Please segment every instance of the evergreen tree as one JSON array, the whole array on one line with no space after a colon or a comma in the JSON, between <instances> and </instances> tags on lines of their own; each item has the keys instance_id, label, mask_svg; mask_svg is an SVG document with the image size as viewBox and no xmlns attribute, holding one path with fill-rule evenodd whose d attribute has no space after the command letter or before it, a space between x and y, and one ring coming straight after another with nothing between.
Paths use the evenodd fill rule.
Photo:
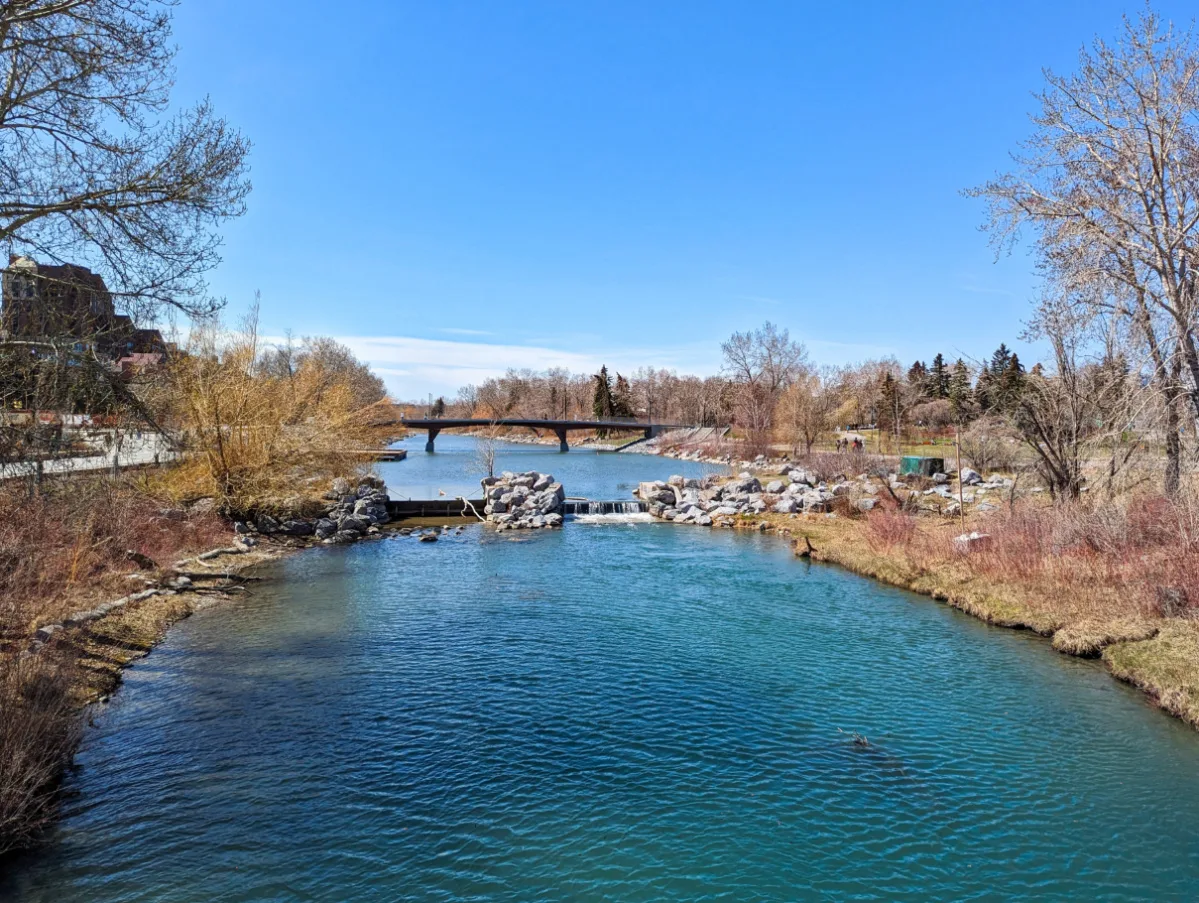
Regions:
<instances>
[{"instance_id":1,"label":"evergreen tree","mask_svg":"<svg viewBox=\"0 0 1199 903\"><path fill-rule=\"evenodd\" d=\"M1009 356L1004 370L993 381L995 401L993 407L1004 413L1011 413L1015 411L1019 403L1024 390L1025 380L1024 368L1020 363L1017 355L1013 353Z\"/></svg>"},{"instance_id":2,"label":"evergreen tree","mask_svg":"<svg viewBox=\"0 0 1199 903\"><path fill-rule=\"evenodd\" d=\"M989 364L983 367L976 386L975 395L980 407L985 411L1003 411L1003 387L1006 373L1011 362L1012 352L1002 343L992 356Z\"/></svg>"},{"instance_id":3,"label":"evergreen tree","mask_svg":"<svg viewBox=\"0 0 1199 903\"><path fill-rule=\"evenodd\" d=\"M926 394L930 397L936 399L945 399L949 397L950 381L950 373L946 365L942 354L938 353L934 358L932 363L928 370L926 382Z\"/></svg>"},{"instance_id":4,"label":"evergreen tree","mask_svg":"<svg viewBox=\"0 0 1199 903\"><path fill-rule=\"evenodd\" d=\"M961 424L972 416L975 401L969 368L960 357L954 364L949 379L947 394L954 417Z\"/></svg>"},{"instance_id":5,"label":"evergreen tree","mask_svg":"<svg viewBox=\"0 0 1199 903\"><path fill-rule=\"evenodd\" d=\"M909 369L907 375L907 380L917 392L924 393L926 392L928 373L928 369L923 361L917 360Z\"/></svg>"},{"instance_id":6,"label":"evergreen tree","mask_svg":"<svg viewBox=\"0 0 1199 903\"><path fill-rule=\"evenodd\" d=\"M997 377L1001 375L1008 369L1012 357L1012 353L1003 342L998 349L993 353L989 368L991 375Z\"/></svg>"},{"instance_id":7,"label":"evergreen tree","mask_svg":"<svg viewBox=\"0 0 1199 903\"><path fill-rule=\"evenodd\" d=\"M628 382L622 375L618 373L614 392L612 394L612 414L618 418L631 418L635 416L633 405L631 388Z\"/></svg>"},{"instance_id":8,"label":"evergreen tree","mask_svg":"<svg viewBox=\"0 0 1199 903\"><path fill-rule=\"evenodd\" d=\"M903 405L902 386L890 373L886 373L882 382L881 391L881 402L877 425L879 430L898 437L902 421Z\"/></svg>"},{"instance_id":9,"label":"evergreen tree","mask_svg":"<svg viewBox=\"0 0 1199 903\"><path fill-rule=\"evenodd\" d=\"M600 372L593 377L595 384L593 395L593 415L596 420L603 420L611 418L613 414L613 389L611 379L605 365L601 367Z\"/></svg>"}]
</instances>

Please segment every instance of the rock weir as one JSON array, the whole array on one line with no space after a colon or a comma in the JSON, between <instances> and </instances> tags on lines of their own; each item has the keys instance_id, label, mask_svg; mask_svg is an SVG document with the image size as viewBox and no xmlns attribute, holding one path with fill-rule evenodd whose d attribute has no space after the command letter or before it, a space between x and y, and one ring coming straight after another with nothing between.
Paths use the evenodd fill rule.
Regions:
<instances>
[{"instance_id":1,"label":"rock weir","mask_svg":"<svg viewBox=\"0 0 1199 903\"><path fill-rule=\"evenodd\" d=\"M487 522L494 525L497 530L560 527L563 522L562 510L565 494L561 483L555 481L552 475L533 471L518 474L506 471L499 476L486 477L481 482L486 500L484 512Z\"/></svg>"}]
</instances>

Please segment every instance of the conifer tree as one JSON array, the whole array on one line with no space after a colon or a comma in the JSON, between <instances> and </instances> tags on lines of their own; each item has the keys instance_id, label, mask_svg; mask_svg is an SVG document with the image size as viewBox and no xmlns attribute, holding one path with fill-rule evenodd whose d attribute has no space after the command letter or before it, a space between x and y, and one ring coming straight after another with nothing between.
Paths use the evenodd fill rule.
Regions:
<instances>
[{"instance_id":1,"label":"conifer tree","mask_svg":"<svg viewBox=\"0 0 1199 903\"><path fill-rule=\"evenodd\" d=\"M975 401L969 368L960 357L955 363L949 378L948 397L954 417L960 423L964 423L972 415Z\"/></svg>"},{"instance_id":2,"label":"conifer tree","mask_svg":"<svg viewBox=\"0 0 1199 903\"><path fill-rule=\"evenodd\" d=\"M901 430L904 402L902 385L889 373L885 373L881 388L881 404L877 424L880 431L884 431L894 436L898 442Z\"/></svg>"},{"instance_id":3,"label":"conifer tree","mask_svg":"<svg viewBox=\"0 0 1199 903\"><path fill-rule=\"evenodd\" d=\"M934 358L932 363L928 370L926 386L926 394L930 397L936 399L945 399L949 397L950 375L942 354L938 353Z\"/></svg>"},{"instance_id":4,"label":"conifer tree","mask_svg":"<svg viewBox=\"0 0 1199 903\"><path fill-rule=\"evenodd\" d=\"M614 392L612 394L612 415L618 418L631 418L635 416L633 405L631 388L625 377L618 373Z\"/></svg>"},{"instance_id":5,"label":"conifer tree","mask_svg":"<svg viewBox=\"0 0 1199 903\"><path fill-rule=\"evenodd\" d=\"M926 392L928 373L928 369L923 361L917 360L909 369L907 375L908 381L916 391L922 394Z\"/></svg>"},{"instance_id":6,"label":"conifer tree","mask_svg":"<svg viewBox=\"0 0 1199 903\"><path fill-rule=\"evenodd\" d=\"M613 389L610 377L605 364L598 373L593 377L595 384L593 395L593 414L596 420L609 419L613 413Z\"/></svg>"},{"instance_id":7,"label":"conifer tree","mask_svg":"<svg viewBox=\"0 0 1199 903\"><path fill-rule=\"evenodd\" d=\"M1018 405L1024 389L1025 381L1025 373L1017 355L1013 353L1008 358L1004 369L993 381L995 400L993 407L1004 413L1012 413Z\"/></svg>"}]
</instances>

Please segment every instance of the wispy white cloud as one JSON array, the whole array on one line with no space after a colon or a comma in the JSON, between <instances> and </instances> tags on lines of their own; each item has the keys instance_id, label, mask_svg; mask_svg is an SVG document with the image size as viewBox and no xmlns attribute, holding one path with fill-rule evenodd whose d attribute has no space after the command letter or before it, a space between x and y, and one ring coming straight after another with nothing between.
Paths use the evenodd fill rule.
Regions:
<instances>
[{"instance_id":1,"label":"wispy white cloud","mask_svg":"<svg viewBox=\"0 0 1199 903\"><path fill-rule=\"evenodd\" d=\"M543 370L562 367L576 373L594 373L602 366L627 374L643 366L705 376L720 370L720 340L650 345L640 342L614 346L591 334L540 336L535 344L523 344L397 336L334 336L382 378L395 398L417 399L432 395L453 395L460 386L503 375L509 369ZM842 363L892 354L897 349L864 343L812 340L796 336L805 342L814 361L818 363Z\"/></svg>"},{"instance_id":2,"label":"wispy white cloud","mask_svg":"<svg viewBox=\"0 0 1199 903\"><path fill-rule=\"evenodd\" d=\"M509 369L543 370L557 367L576 372L595 372L602 365L627 373L641 366L673 368L682 372L713 373L719 365L719 346L704 344L649 347L639 346L604 348L592 342L555 341L532 345L434 339L403 336L336 336L336 340L346 345L384 379L393 394L401 398L414 398L454 392L460 386L503 375Z\"/></svg>"},{"instance_id":3,"label":"wispy white cloud","mask_svg":"<svg viewBox=\"0 0 1199 903\"><path fill-rule=\"evenodd\" d=\"M462 328L444 327L437 330L442 333L458 335L481 336L491 336L495 333L484 330Z\"/></svg>"}]
</instances>

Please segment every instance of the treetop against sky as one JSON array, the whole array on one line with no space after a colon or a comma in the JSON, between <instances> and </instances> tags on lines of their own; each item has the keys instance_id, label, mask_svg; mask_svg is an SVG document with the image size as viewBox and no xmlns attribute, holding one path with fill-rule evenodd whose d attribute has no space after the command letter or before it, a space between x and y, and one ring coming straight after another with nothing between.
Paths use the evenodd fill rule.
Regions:
<instances>
[{"instance_id":1,"label":"treetop against sky","mask_svg":"<svg viewBox=\"0 0 1199 903\"><path fill-rule=\"evenodd\" d=\"M893 354L908 362L937 352L979 359L1005 341L1029 361L1043 355L1017 340L1039 287L1033 260L1023 247L998 259L982 234L983 205L960 194L1010 167L1009 153L1028 132L1044 67L1071 72L1083 44L1113 35L1140 4L1107 0L986 4L645 3L426 3L358 0L340 5L332 28L327 5L307 1L186 0L176 12L180 105L205 96L253 141L250 211L225 229L224 263L211 275L211 287L239 309L260 289L265 332L336 335L373 364L394 393L407 398L447 392L512 366L628 369L647 364L709 374L719 366L721 339L768 318L791 329L818 362L835 363ZM1185 27L1195 12L1190 4L1163 1L1154 8Z\"/></svg>"}]
</instances>

